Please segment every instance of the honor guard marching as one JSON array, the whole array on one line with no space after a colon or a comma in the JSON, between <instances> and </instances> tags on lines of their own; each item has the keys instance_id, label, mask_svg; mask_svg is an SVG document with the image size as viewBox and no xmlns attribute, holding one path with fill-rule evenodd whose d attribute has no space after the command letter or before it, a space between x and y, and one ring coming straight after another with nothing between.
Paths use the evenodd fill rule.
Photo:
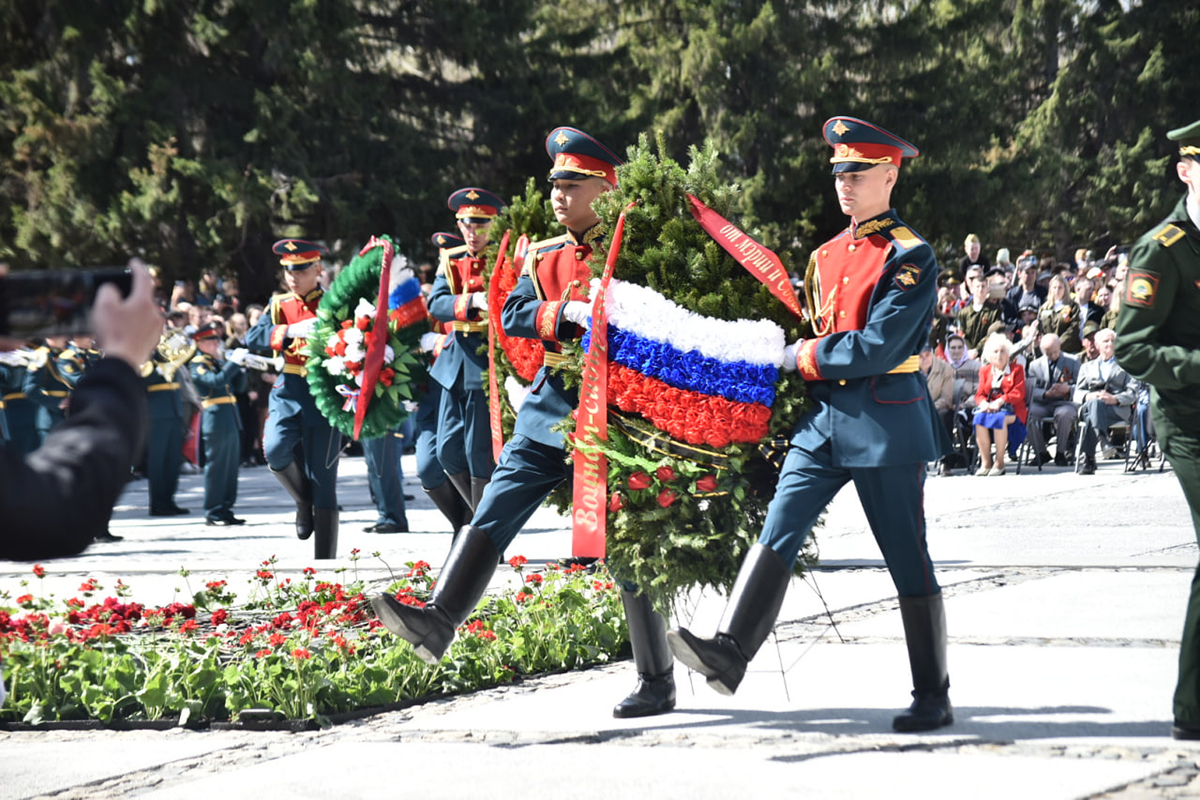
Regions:
<instances>
[{"instance_id":1,"label":"honor guard marching","mask_svg":"<svg viewBox=\"0 0 1200 800\"><path fill-rule=\"evenodd\" d=\"M931 247L892 211L889 200L903 159L919 155L912 144L871 124L844 116L826 121L823 134L831 147L836 196L851 225L811 255L805 283L815 336L788 346L783 367L805 377L813 406L797 421L761 537L744 560L716 636L705 640L682 628L668 634L675 657L704 675L715 691L733 695L751 661L775 624L800 548L818 517L841 487L853 480L898 593L914 688L912 706L892 721L896 731L930 730L953 723L946 658L946 629L942 598L926 545L922 494L926 463L949 453L949 445L919 368L919 355L930 328L937 295L937 264Z\"/></svg>"},{"instance_id":2,"label":"honor guard marching","mask_svg":"<svg viewBox=\"0 0 1200 800\"><path fill-rule=\"evenodd\" d=\"M206 525L227 526L244 524L245 520L233 516L233 509L237 495L238 468L240 460L240 436L241 424L235 394L246 390L246 372L239 364L222 359L222 340L224 336L224 325L219 322L210 322L195 332L193 338L197 351L189 363L190 374L201 400L202 412L201 428L204 445L204 509Z\"/></svg>"},{"instance_id":3,"label":"honor guard marching","mask_svg":"<svg viewBox=\"0 0 1200 800\"><path fill-rule=\"evenodd\" d=\"M172 516L188 514L188 509L177 506L175 499L183 458L183 444L186 418L179 372L196 351L194 345L184 330L167 328L150 360L142 366L142 376L146 390L150 425L147 442L145 469L149 486L150 516Z\"/></svg>"},{"instance_id":4,"label":"honor guard marching","mask_svg":"<svg viewBox=\"0 0 1200 800\"><path fill-rule=\"evenodd\" d=\"M450 645L457 627L472 613L497 567L497 560L548 494L571 475L561 434L553 428L577 409L578 390L566 387L564 376L552 369L562 361L561 342L580 338L591 307L587 292L592 274L587 261L606 232L590 204L617 183L616 168L622 161L604 145L582 131L565 127L550 132L545 147L553 160L551 200L557 220L567 228L568 234L531 245L519 281L502 309L503 327L508 335L541 340L545 349L544 365L535 376L530 394L519 410L512 438L506 445L469 525L462 528L454 542L429 602L420 609L401 604L388 594L375 597L371 604L388 629L412 643L421 658L436 664ZM673 662L665 637L665 624L646 598L627 586L622 594L639 681L636 690L614 708L614 717L635 717L665 713L675 706Z\"/></svg>"},{"instance_id":5,"label":"honor guard marching","mask_svg":"<svg viewBox=\"0 0 1200 800\"><path fill-rule=\"evenodd\" d=\"M438 420L443 391L441 385L431 377L418 401L414 422L417 473L423 489L447 519L455 533L470 521L472 512L469 502L451 482L437 456ZM430 322L435 329L422 337L421 348L434 363L441 356L451 329L449 323L441 323L431 317ZM442 251L464 246L464 240L456 233L438 232L430 240Z\"/></svg>"},{"instance_id":6,"label":"honor guard marching","mask_svg":"<svg viewBox=\"0 0 1200 800\"><path fill-rule=\"evenodd\" d=\"M58 358L67 344L67 336L48 336L43 345L35 350L26 369L23 390L28 399L35 404L35 425L39 445L44 442L50 430L64 420L70 387L58 370Z\"/></svg>"},{"instance_id":7,"label":"honor guard marching","mask_svg":"<svg viewBox=\"0 0 1200 800\"><path fill-rule=\"evenodd\" d=\"M1160 447L1170 461L1191 511L1196 535L1200 540L1200 121L1166 134L1179 145L1176 173L1188 190L1166 219L1140 239L1133 248L1116 327L1116 358L1125 371L1151 385L1151 414ZM1177 684L1173 700L1174 720L1172 735L1177 739L1200 740L1200 566L1192 583L1181 641Z\"/></svg>"},{"instance_id":8,"label":"honor guard marching","mask_svg":"<svg viewBox=\"0 0 1200 800\"><path fill-rule=\"evenodd\" d=\"M338 527L336 488L337 464L341 447L340 439L314 404L306 378L306 340L316 327L316 313L323 291L319 286L322 255L328 252L323 245L299 239L285 239L274 243L273 252L279 256L288 292L272 296L269 307L247 334L247 348L269 354L282 353L285 362L282 374L272 388L263 439L264 452L269 467L297 504L295 523L298 538L305 540L315 533L314 554L317 559L336 558Z\"/></svg>"},{"instance_id":9,"label":"honor guard marching","mask_svg":"<svg viewBox=\"0 0 1200 800\"><path fill-rule=\"evenodd\" d=\"M465 188L452 193L447 206L454 211L463 242L460 246L441 249L438 270L429 299L431 316L451 327L441 353L432 366L431 376L442 387L437 426L437 457L451 481L474 510L493 471L491 433L483 376L490 370L487 349L487 288L484 281L484 251L489 243L488 228L504 204L495 194L479 188Z\"/></svg>"}]
</instances>

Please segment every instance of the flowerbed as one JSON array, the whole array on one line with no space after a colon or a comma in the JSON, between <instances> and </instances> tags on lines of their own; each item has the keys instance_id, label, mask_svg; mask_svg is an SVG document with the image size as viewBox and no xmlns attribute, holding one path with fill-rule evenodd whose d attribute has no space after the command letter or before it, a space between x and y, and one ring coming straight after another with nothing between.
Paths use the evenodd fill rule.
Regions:
<instances>
[{"instance_id":1,"label":"flowerbed","mask_svg":"<svg viewBox=\"0 0 1200 800\"><path fill-rule=\"evenodd\" d=\"M351 554L354 579L345 584L322 580L311 567L295 580L275 576L273 558L261 563L241 603L225 580L210 581L187 602L151 608L131 600L132 589L118 580L113 596L95 600L104 589L93 578L83 581L76 596L61 601L37 592L47 571L39 565L32 570L39 583L24 595L0 594L0 652L9 698L0 712L0 722L37 723L92 719L108 724L161 720L189 726L236 719L247 710L289 719L323 721L330 715L490 687L533 674L579 668L612 660L628 643L618 592L604 570L592 573L580 567L529 570L522 555L509 560L521 579L520 587L486 599L463 627L444 660L434 667L421 661L406 643L386 631L374 617L366 600L373 591L390 590L404 603L423 604L435 580L426 562L408 563L405 575L386 586L370 587L357 578L358 550Z\"/></svg>"}]
</instances>

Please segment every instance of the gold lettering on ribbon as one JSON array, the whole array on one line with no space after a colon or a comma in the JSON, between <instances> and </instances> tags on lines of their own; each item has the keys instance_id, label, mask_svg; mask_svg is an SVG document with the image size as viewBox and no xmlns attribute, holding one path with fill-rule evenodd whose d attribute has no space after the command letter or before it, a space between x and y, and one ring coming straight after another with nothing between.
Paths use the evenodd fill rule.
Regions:
<instances>
[{"instance_id":1,"label":"gold lettering on ribbon","mask_svg":"<svg viewBox=\"0 0 1200 800\"><path fill-rule=\"evenodd\" d=\"M797 318L803 318L803 314L791 285L790 277L776 254L756 242L695 197L688 194L692 215L705 231L740 264L763 283Z\"/></svg>"},{"instance_id":2,"label":"gold lettering on ribbon","mask_svg":"<svg viewBox=\"0 0 1200 800\"><path fill-rule=\"evenodd\" d=\"M607 329L606 306L607 292L620 249L626 214L622 211L615 228L599 291L593 305L590 347L584 361L579 406L575 431L573 511L573 554L578 557L601 557L605 556L607 489L607 458L598 448L599 443L607 440Z\"/></svg>"}]
</instances>

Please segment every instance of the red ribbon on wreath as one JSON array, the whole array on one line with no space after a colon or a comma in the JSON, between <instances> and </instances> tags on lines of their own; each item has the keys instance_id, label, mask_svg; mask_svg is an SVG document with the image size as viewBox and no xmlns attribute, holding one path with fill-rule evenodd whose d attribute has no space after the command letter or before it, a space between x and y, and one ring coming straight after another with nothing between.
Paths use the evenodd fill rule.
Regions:
<instances>
[{"instance_id":1,"label":"red ribbon on wreath","mask_svg":"<svg viewBox=\"0 0 1200 800\"><path fill-rule=\"evenodd\" d=\"M590 347L584 359L576 428L573 434L578 448L574 451L573 528L573 554L578 557L604 558L606 550L607 460L602 452L583 449L607 440L607 393L608 371L607 326L605 302L614 267L620 251L627 209L634 207L632 202L618 218L597 296L593 303Z\"/></svg>"},{"instance_id":2,"label":"red ribbon on wreath","mask_svg":"<svg viewBox=\"0 0 1200 800\"><path fill-rule=\"evenodd\" d=\"M758 243L692 195L688 194L691 213L703 230L740 264L763 284L799 319L803 319L803 314L790 281L790 276L775 253Z\"/></svg>"},{"instance_id":3,"label":"red ribbon on wreath","mask_svg":"<svg viewBox=\"0 0 1200 800\"><path fill-rule=\"evenodd\" d=\"M355 408L355 421L352 438L358 439L383 364L388 338L388 326L387 322L390 285L390 269L394 254L394 246L390 241L372 236L366 245L360 250L359 255L364 255L374 247L383 247L383 255L374 323L371 330L365 333L367 347L362 376L363 380L357 404Z\"/></svg>"},{"instance_id":4,"label":"red ribbon on wreath","mask_svg":"<svg viewBox=\"0 0 1200 800\"><path fill-rule=\"evenodd\" d=\"M498 320L500 316L500 309L489 308L488 346L489 418L493 455L493 460L498 462L503 448L503 433L498 381L495 363L495 357ZM510 237L511 230L506 230L502 238L492 277L492 283L497 282L504 268L505 255ZM527 241L523 236L518 244L518 251L522 250L520 242ZM489 290L489 297L493 294Z\"/></svg>"}]
</instances>

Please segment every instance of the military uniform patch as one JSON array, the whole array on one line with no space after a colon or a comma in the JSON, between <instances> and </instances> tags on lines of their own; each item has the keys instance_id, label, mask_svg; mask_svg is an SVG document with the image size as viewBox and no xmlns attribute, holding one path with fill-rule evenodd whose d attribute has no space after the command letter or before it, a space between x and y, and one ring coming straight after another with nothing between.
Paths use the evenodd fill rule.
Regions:
<instances>
[{"instance_id":1,"label":"military uniform patch","mask_svg":"<svg viewBox=\"0 0 1200 800\"><path fill-rule=\"evenodd\" d=\"M905 263L901 265L894 280L896 286L903 291L907 291L918 284L920 276L920 269L914 264Z\"/></svg>"},{"instance_id":2,"label":"military uniform patch","mask_svg":"<svg viewBox=\"0 0 1200 800\"><path fill-rule=\"evenodd\" d=\"M1128 277L1126 294L1122 301L1131 305L1149 308L1153 307L1155 295L1159 284L1159 277L1148 273L1130 273Z\"/></svg>"}]
</instances>

